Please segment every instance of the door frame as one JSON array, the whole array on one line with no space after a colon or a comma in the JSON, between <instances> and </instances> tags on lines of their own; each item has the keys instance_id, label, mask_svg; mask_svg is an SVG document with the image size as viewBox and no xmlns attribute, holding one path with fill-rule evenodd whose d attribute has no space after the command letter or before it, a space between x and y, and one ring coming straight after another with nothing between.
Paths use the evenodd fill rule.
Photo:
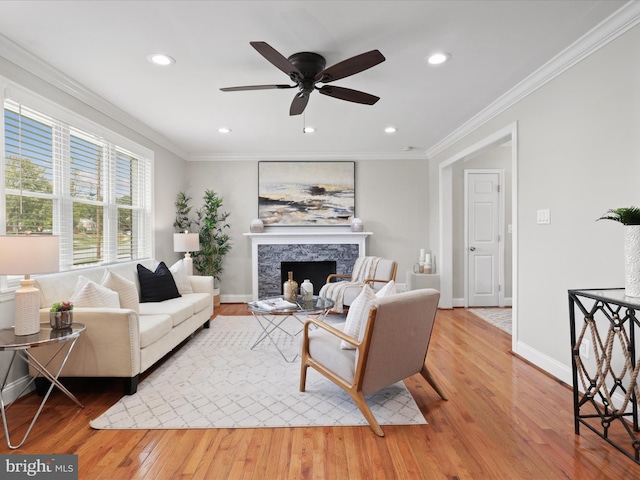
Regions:
<instances>
[{"instance_id":1,"label":"door frame","mask_svg":"<svg viewBox=\"0 0 640 480\"><path fill-rule=\"evenodd\" d=\"M439 196L439 256L440 290L441 294L439 308L453 308L453 277L452 259L453 255L452 210L453 189L452 182L452 164L479 155L492 148L510 141L511 145L512 195L512 232L511 236L512 246L512 347L513 351L517 351L518 329L518 196L518 173L517 169L518 161L517 154L518 150L517 121L516 121L478 141L469 147L461 151L439 164L438 192Z\"/></svg>"},{"instance_id":2,"label":"door frame","mask_svg":"<svg viewBox=\"0 0 640 480\"><path fill-rule=\"evenodd\" d=\"M504 291L505 283L505 203L504 170L492 168L472 168L464 170L464 241L463 243L465 251L464 262L464 304L465 308L469 307L469 299L470 295L469 288L469 234L468 183L468 175L475 174L491 173L498 174L500 187L498 198L498 230L499 234L498 247L498 307L505 307L505 301Z\"/></svg>"}]
</instances>

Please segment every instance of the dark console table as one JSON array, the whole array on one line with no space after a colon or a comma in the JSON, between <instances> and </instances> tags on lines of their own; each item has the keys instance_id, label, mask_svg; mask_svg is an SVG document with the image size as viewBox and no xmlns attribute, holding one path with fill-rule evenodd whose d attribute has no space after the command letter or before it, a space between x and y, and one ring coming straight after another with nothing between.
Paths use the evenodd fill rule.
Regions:
<instances>
[{"instance_id":1,"label":"dark console table","mask_svg":"<svg viewBox=\"0 0 640 480\"><path fill-rule=\"evenodd\" d=\"M640 364L637 360L636 337L639 326L640 298L625 296L624 289L586 289L582 290L569 290L569 301L572 355L573 392L575 433L579 434L580 424L584 425L637 463L640 463L640 439L638 423L638 400L640 396L637 380Z\"/></svg>"}]
</instances>

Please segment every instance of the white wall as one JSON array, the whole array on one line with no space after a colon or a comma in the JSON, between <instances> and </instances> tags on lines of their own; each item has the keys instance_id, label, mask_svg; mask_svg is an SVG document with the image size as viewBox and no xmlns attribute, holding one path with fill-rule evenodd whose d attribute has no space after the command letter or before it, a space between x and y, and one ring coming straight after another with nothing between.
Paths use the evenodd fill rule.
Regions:
<instances>
[{"instance_id":1,"label":"white wall","mask_svg":"<svg viewBox=\"0 0 640 480\"><path fill-rule=\"evenodd\" d=\"M417 262L421 248L429 249L428 214L428 161L420 160L360 160L356 162L356 215L363 220L364 230L374 232L367 242L367 254L393 258L399 262L397 281L404 284L406 272ZM251 274L251 248L250 239L242 235L249 231L250 221L257 217L258 161L202 161L187 163L188 192L192 199L194 210L201 207L203 194L206 189L212 189L224 197L223 209L230 212L231 235L234 246L225 261L223 274L221 278L221 297L223 302L250 300L252 295Z\"/></svg>"},{"instance_id":2,"label":"white wall","mask_svg":"<svg viewBox=\"0 0 640 480\"><path fill-rule=\"evenodd\" d=\"M567 290L577 288L618 287L623 286L622 228L618 223L594 221L608 209L640 204L638 181L640 177L640 57L636 54L640 39L640 27L635 27L571 68L432 159L430 163L432 198L437 200L438 165L473 144L517 120L518 176L517 322L516 352L569 383L571 363ZM537 225L536 214L537 209L551 209L550 225ZM437 204L431 206L431 229L437 232ZM437 235L432 234L432 245L438 244Z\"/></svg>"}]
</instances>

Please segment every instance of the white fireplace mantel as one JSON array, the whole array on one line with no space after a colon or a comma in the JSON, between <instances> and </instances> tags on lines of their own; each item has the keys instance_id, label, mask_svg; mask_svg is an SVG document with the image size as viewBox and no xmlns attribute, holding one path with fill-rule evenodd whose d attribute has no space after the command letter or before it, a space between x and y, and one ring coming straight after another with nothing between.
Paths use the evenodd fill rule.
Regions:
<instances>
[{"instance_id":1,"label":"white fireplace mantel","mask_svg":"<svg viewBox=\"0 0 640 480\"><path fill-rule=\"evenodd\" d=\"M258 298L258 245L289 245L312 244L354 244L358 245L359 256L366 256L366 238L374 234L371 232L355 232L342 230L318 229L288 229L267 231L260 233L243 233L244 236L251 238L252 246L252 287L254 300Z\"/></svg>"}]
</instances>

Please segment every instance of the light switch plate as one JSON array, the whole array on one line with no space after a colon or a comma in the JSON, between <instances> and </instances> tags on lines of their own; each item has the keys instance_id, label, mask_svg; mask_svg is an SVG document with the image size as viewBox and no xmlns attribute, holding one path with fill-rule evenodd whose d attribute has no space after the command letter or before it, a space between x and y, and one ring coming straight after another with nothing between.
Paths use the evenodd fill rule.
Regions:
<instances>
[{"instance_id":1,"label":"light switch plate","mask_svg":"<svg viewBox=\"0 0 640 480\"><path fill-rule=\"evenodd\" d=\"M550 210L548 209L541 209L537 210L537 224L550 224Z\"/></svg>"}]
</instances>

